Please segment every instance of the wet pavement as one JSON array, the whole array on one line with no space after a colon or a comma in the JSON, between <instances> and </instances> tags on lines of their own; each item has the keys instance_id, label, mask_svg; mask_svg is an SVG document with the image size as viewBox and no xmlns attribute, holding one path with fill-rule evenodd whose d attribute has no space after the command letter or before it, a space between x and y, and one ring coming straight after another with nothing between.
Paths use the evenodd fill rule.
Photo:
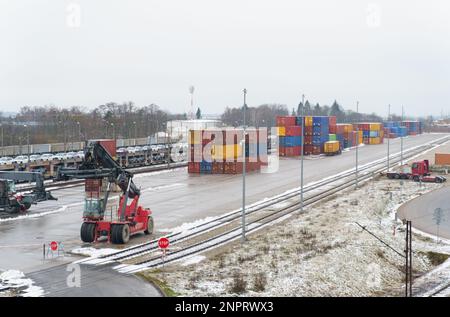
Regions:
<instances>
[{"instance_id":1,"label":"wet pavement","mask_svg":"<svg viewBox=\"0 0 450 317\"><path fill-rule=\"evenodd\" d=\"M413 227L419 230L434 236L438 236L438 228L440 238L450 239L450 184L446 184L446 186L423 195L408 202L401 206L398 212L400 219L405 219L410 220ZM438 227L435 215L435 211L438 207L442 209L442 216L439 228Z\"/></svg>"}]
</instances>

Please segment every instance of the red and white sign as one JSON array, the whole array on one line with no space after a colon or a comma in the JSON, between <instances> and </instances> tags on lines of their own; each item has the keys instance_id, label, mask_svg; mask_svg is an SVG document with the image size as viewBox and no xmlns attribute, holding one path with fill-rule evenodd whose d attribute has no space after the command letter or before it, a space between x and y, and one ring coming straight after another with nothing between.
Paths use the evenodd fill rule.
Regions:
<instances>
[{"instance_id":1,"label":"red and white sign","mask_svg":"<svg viewBox=\"0 0 450 317\"><path fill-rule=\"evenodd\" d=\"M50 244L50 247L52 251L56 251L58 248L58 243L56 241L52 241Z\"/></svg>"},{"instance_id":2,"label":"red and white sign","mask_svg":"<svg viewBox=\"0 0 450 317\"><path fill-rule=\"evenodd\" d=\"M159 248L164 249L165 249L169 247L169 239L168 239L164 237L163 237L158 240L158 244Z\"/></svg>"}]
</instances>

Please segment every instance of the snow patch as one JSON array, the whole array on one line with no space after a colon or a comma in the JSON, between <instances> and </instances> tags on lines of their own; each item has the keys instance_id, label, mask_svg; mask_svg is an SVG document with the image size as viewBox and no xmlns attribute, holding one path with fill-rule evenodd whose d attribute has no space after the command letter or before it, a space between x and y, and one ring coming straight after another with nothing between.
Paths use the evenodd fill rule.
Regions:
<instances>
[{"instance_id":1,"label":"snow patch","mask_svg":"<svg viewBox=\"0 0 450 317\"><path fill-rule=\"evenodd\" d=\"M16 270L9 270L0 274L0 288L4 288L19 289L20 295L24 297L40 297L44 295L44 291L41 287L34 285L33 286L34 282L29 278L25 278L25 274L23 272Z\"/></svg>"},{"instance_id":2,"label":"snow patch","mask_svg":"<svg viewBox=\"0 0 450 317\"><path fill-rule=\"evenodd\" d=\"M70 251L73 254L81 255L89 257L97 258L98 257L107 255L112 254L118 251L119 250L108 248L104 248L98 249L91 247L86 247L82 248L77 248Z\"/></svg>"},{"instance_id":3,"label":"snow patch","mask_svg":"<svg viewBox=\"0 0 450 317\"><path fill-rule=\"evenodd\" d=\"M194 264L196 264L204 260L206 257L202 255L196 255L194 256L193 256L184 260L181 264L183 266L188 266Z\"/></svg>"}]
</instances>

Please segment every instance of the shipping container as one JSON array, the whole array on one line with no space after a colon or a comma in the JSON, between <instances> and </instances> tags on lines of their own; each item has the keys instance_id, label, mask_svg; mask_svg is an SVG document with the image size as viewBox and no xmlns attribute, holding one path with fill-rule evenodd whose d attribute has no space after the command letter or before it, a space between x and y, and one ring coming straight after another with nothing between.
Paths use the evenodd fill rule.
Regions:
<instances>
[{"instance_id":1,"label":"shipping container","mask_svg":"<svg viewBox=\"0 0 450 317\"><path fill-rule=\"evenodd\" d=\"M278 136L285 136L286 134L286 128L282 126L278 127L277 126L277 130Z\"/></svg>"},{"instance_id":2,"label":"shipping container","mask_svg":"<svg viewBox=\"0 0 450 317\"><path fill-rule=\"evenodd\" d=\"M339 141L328 141L324 143L324 153L327 155L333 155L340 154L341 152L340 144Z\"/></svg>"},{"instance_id":3,"label":"shipping container","mask_svg":"<svg viewBox=\"0 0 450 317\"><path fill-rule=\"evenodd\" d=\"M112 139L93 139L95 140L90 140L90 142L99 142L114 159L116 156L116 140Z\"/></svg>"},{"instance_id":4,"label":"shipping container","mask_svg":"<svg viewBox=\"0 0 450 317\"><path fill-rule=\"evenodd\" d=\"M302 134L301 135L302 130L301 126L289 126L285 127L285 136L301 136Z\"/></svg>"},{"instance_id":5,"label":"shipping container","mask_svg":"<svg viewBox=\"0 0 450 317\"><path fill-rule=\"evenodd\" d=\"M448 153L435 153L435 164L438 165L450 165L450 154Z\"/></svg>"},{"instance_id":6,"label":"shipping container","mask_svg":"<svg viewBox=\"0 0 450 317\"><path fill-rule=\"evenodd\" d=\"M276 124L278 127L282 126L286 127L287 126L295 126L296 124L296 117L294 116L277 116L276 119Z\"/></svg>"}]
</instances>

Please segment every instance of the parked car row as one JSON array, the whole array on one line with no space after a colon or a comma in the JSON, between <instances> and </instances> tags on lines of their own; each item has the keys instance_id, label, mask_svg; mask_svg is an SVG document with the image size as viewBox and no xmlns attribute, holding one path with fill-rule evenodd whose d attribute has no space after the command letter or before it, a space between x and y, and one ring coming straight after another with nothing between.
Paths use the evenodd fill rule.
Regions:
<instances>
[{"instance_id":1,"label":"parked car row","mask_svg":"<svg viewBox=\"0 0 450 317\"><path fill-rule=\"evenodd\" d=\"M0 165L24 164L33 163L53 161L61 161L73 159L80 159L84 158L84 151L79 151L77 152L71 152L57 153L53 154L51 153L37 154L33 154L29 156L27 155L21 155L14 157L9 157L5 156L0 158Z\"/></svg>"},{"instance_id":2,"label":"parked car row","mask_svg":"<svg viewBox=\"0 0 450 317\"><path fill-rule=\"evenodd\" d=\"M130 154L143 153L148 151L155 152L161 151L166 149L170 146L166 145L145 145L145 146L125 147L118 148L117 151L118 154Z\"/></svg>"}]
</instances>

